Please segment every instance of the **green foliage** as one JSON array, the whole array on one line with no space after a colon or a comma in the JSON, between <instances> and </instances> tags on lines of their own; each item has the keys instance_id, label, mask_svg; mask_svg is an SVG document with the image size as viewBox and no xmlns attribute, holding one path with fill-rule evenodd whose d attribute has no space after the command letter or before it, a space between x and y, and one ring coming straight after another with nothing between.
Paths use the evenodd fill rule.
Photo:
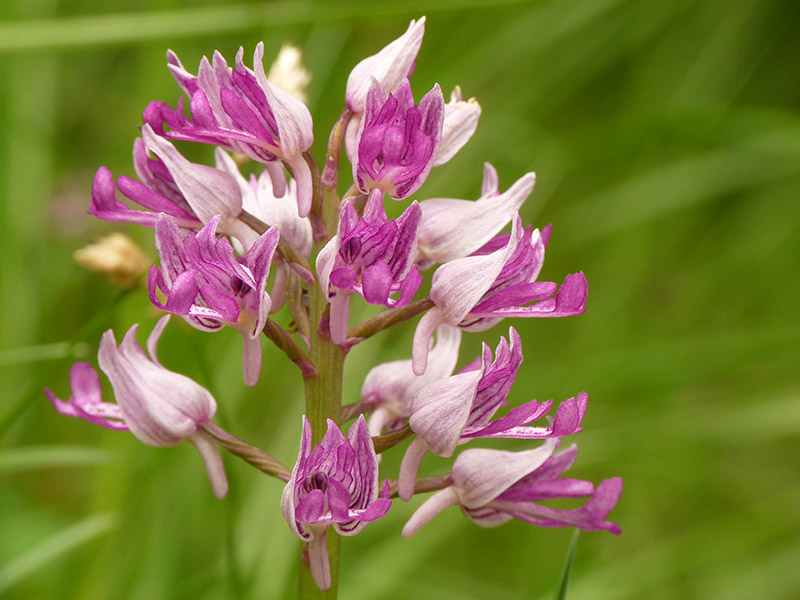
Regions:
<instances>
[{"instance_id":1,"label":"green foliage","mask_svg":"<svg viewBox=\"0 0 800 600\"><path fill-rule=\"evenodd\" d=\"M800 80L796 77L800 10L793 0L580 0L513 2L422 2L318 3L131 0L110 5L94 0L8 0L0 6L0 370L0 594L5 598L145 599L292 598L299 546L279 514L281 484L234 460L228 461L232 495L215 501L198 456L186 445L162 450L54 413L40 390L68 393L68 369L88 343L90 361L102 330L124 331L136 321L148 332L156 318L142 289L125 294L72 262L71 253L102 235L123 228L154 256L150 233L86 217L92 173L101 165L131 176L130 150L143 109L152 98L174 103L180 95L164 64L164 51L172 47L191 70L216 47L229 56L242 44L248 54L262 38L270 56L287 40L301 46L313 78L309 94L317 132L316 157L342 105L346 76L355 64L404 31L409 19L428 13L427 31L413 81L417 98L438 80L447 94L456 83L482 103L483 117L473 141L449 164L435 171L420 196L478 197L483 160L496 164L504 189L525 172L535 169L539 180L522 216L537 225L555 224L544 276L551 281L583 268L591 285L587 313L577 318L513 323L523 335L525 362L509 400L564 399L586 389L591 397L574 476L595 480L621 474L627 487L613 516L623 535L584 534L570 580L569 597L614 600L797 598L800 590L794 567L800 562L797 459L800 448L800 315L796 309L800 234ZM494 530L479 530L452 508L409 541L398 533L420 499L409 505L398 500L387 517L343 544L341 596L366 600L412 598L552 598L570 533L511 523ZM206 384L219 401L221 424L290 465L296 460L303 384L281 353L265 347L266 371L253 391L241 383L239 334L229 331L211 335L176 326L162 340L163 363ZM406 330L383 334L348 358L344 401L356 401L362 378L374 363L410 355L410 323ZM461 358L466 363L478 350L478 337L466 337ZM507 321L483 336L492 346L507 329ZM434 460L423 464L423 475L438 474Z\"/></svg>"}]
</instances>

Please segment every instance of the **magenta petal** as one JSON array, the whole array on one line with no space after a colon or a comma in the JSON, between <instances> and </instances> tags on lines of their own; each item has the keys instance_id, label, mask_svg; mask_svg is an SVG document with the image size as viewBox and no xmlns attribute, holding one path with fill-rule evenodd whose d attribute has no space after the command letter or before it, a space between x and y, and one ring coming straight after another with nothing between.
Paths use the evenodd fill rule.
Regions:
<instances>
[{"instance_id":1,"label":"magenta petal","mask_svg":"<svg viewBox=\"0 0 800 600\"><path fill-rule=\"evenodd\" d=\"M588 293L588 286L586 278L583 272L581 272L567 276L558 293L556 299L556 311L560 314L576 314L585 310L585 304Z\"/></svg>"},{"instance_id":2,"label":"magenta petal","mask_svg":"<svg viewBox=\"0 0 800 600\"><path fill-rule=\"evenodd\" d=\"M393 280L391 272L389 267L386 263L378 262L366 268L362 273L362 283L365 300L371 304L385 304L388 302L389 294Z\"/></svg>"},{"instance_id":3,"label":"magenta petal","mask_svg":"<svg viewBox=\"0 0 800 600\"><path fill-rule=\"evenodd\" d=\"M75 397L80 399L80 404L99 404L101 401L101 389L99 376L95 370L89 363L80 362L73 365L70 374L70 382L73 393Z\"/></svg>"},{"instance_id":4,"label":"magenta petal","mask_svg":"<svg viewBox=\"0 0 800 600\"><path fill-rule=\"evenodd\" d=\"M72 394L67 402L60 400L48 389L44 390L45 395L51 402L58 413L68 416L82 419L93 424L112 430L127 431L128 427L125 422L118 405L102 402L100 381L97 372L90 364L81 362L74 364L70 372L70 379Z\"/></svg>"},{"instance_id":5,"label":"magenta petal","mask_svg":"<svg viewBox=\"0 0 800 600\"><path fill-rule=\"evenodd\" d=\"M211 167L192 163L183 157L169 142L155 134L149 126L145 125L141 131L148 149L155 154L164 162L187 201L201 221L207 223L213 216L236 217L241 213L242 205L241 193L237 184L229 175Z\"/></svg>"},{"instance_id":6,"label":"magenta petal","mask_svg":"<svg viewBox=\"0 0 800 600\"><path fill-rule=\"evenodd\" d=\"M382 517L387 513L391 506L391 501L388 497L388 491L385 497L379 498L370 504L366 509L352 512L356 512L358 520L362 522L370 522L378 519Z\"/></svg>"},{"instance_id":7,"label":"magenta petal","mask_svg":"<svg viewBox=\"0 0 800 600\"><path fill-rule=\"evenodd\" d=\"M113 177L110 171L102 166L96 173L92 187L92 193L89 213L101 219L105 220L136 223L147 226L154 226L157 215L147 212L130 209L116 198Z\"/></svg>"},{"instance_id":8,"label":"magenta petal","mask_svg":"<svg viewBox=\"0 0 800 600\"><path fill-rule=\"evenodd\" d=\"M558 498L582 498L592 495L596 488L591 482L572 478L559 478L557 479L547 479L522 489L517 489L519 484L512 489L502 494L502 501L513 501L538 502Z\"/></svg>"},{"instance_id":9,"label":"magenta petal","mask_svg":"<svg viewBox=\"0 0 800 600\"><path fill-rule=\"evenodd\" d=\"M472 312L469 317L492 317L496 318L511 317L529 318L534 317L562 317L580 314L585 311L588 292L588 285L583 271L566 277L555 298L546 299L527 306L510 306L503 298L494 304L507 304L503 307L492 308L488 301L476 306L474 316Z\"/></svg>"},{"instance_id":10,"label":"magenta petal","mask_svg":"<svg viewBox=\"0 0 800 600\"><path fill-rule=\"evenodd\" d=\"M322 491L317 489L311 491L302 499L298 502L295 511L295 516L298 520L308 522L315 522L321 517L324 511L325 503L325 497Z\"/></svg>"},{"instance_id":11,"label":"magenta petal","mask_svg":"<svg viewBox=\"0 0 800 600\"><path fill-rule=\"evenodd\" d=\"M331 515L332 520L336 522L346 521L350 519L349 510L351 496L350 492L344 484L334 478L328 478L327 491L328 505Z\"/></svg>"},{"instance_id":12,"label":"magenta petal","mask_svg":"<svg viewBox=\"0 0 800 600\"><path fill-rule=\"evenodd\" d=\"M582 392L576 397L565 401L560 404L557 410L557 414L553 424L553 435L564 436L572 434L581 430L580 425L585 414L588 400L588 396L586 392Z\"/></svg>"},{"instance_id":13,"label":"magenta petal","mask_svg":"<svg viewBox=\"0 0 800 600\"><path fill-rule=\"evenodd\" d=\"M401 283L400 288L400 297L394 306L404 306L411 302L411 301L424 280L423 276L419 272L418 266L414 265Z\"/></svg>"},{"instance_id":14,"label":"magenta petal","mask_svg":"<svg viewBox=\"0 0 800 600\"><path fill-rule=\"evenodd\" d=\"M577 457L578 449L577 445L573 445L549 457L545 463L535 470L521 479L515 484L514 489L526 489L531 486L535 486L548 480L556 478L572 467Z\"/></svg>"},{"instance_id":15,"label":"magenta petal","mask_svg":"<svg viewBox=\"0 0 800 600\"><path fill-rule=\"evenodd\" d=\"M330 273L330 283L335 286L343 290L353 290L358 283L358 278L351 268L343 267L336 269Z\"/></svg>"},{"instance_id":16,"label":"magenta petal","mask_svg":"<svg viewBox=\"0 0 800 600\"><path fill-rule=\"evenodd\" d=\"M199 293L207 307L216 312L221 320L230 322L234 322L238 321L240 313L239 304L234 298L210 284L205 284L200 288Z\"/></svg>"},{"instance_id":17,"label":"magenta petal","mask_svg":"<svg viewBox=\"0 0 800 600\"><path fill-rule=\"evenodd\" d=\"M622 531L617 524L607 521L606 517L618 502L622 491L622 480L618 478L612 478L601 482L587 503L582 507L570 510L560 510L533 504L518 507L520 517L542 527L576 527L585 531L593 531L606 530L618 536Z\"/></svg>"},{"instance_id":18,"label":"magenta petal","mask_svg":"<svg viewBox=\"0 0 800 600\"><path fill-rule=\"evenodd\" d=\"M481 437L505 437L503 433L514 428L524 425L539 419L545 415L550 409L552 405L552 400L540 403L534 400L513 409L506 416L494 420L485 427L465 432L464 437L476 438Z\"/></svg>"},{"instance_id":19,"label":"magenta petal","mask_svg":"<svg viewBox=\"0 0 800 600\"><path fill-rule=\"evenodd\" d=\"M470 316L481 315L490 315L507 308L519 307L531 302L537 302L548 299L555 295L558 289L558 284L551 282L532 282L511 286L506 288L477 305L470 312Z\"/></svg>"},{"instance_id":20,"label":"magenta petal","mask_svg":"<svg viewBox=\"0 0 800 600\"><path fill-rule=\"evenodd\" d=\"M180 274L172 284L166 305L163 305L164 310L182 316L188 316L198 294L200 290L194 275L191 271L187 271Z\"/></svg>"}]
</instances>

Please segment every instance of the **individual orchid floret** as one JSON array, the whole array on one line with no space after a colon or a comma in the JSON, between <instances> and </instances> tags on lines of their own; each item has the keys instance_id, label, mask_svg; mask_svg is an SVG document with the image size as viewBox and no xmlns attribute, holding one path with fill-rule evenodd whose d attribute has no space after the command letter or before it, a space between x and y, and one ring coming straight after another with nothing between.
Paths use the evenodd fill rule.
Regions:
<instances>
[{"instance_id":1,"label":"individual orchid floret","mask_svg":"<svg viewBox=\"0 0 800 600\"><path fill-rule=\"evenodd\" d=\"M622 491L622 481L619 477L605 480L596 487L589 481L558 477L574 463L578 447L573 446L557 454L552 454L560 442L552 438L538 448L517 453L490 449L467 449L456 458L450 477L450 485L430 497L412 516L402 531L403 536L410 537L442 510L453 505L460 506L464 514L481 527L495 527L515 518L543 527L574 527L587 531L605 530L617 535L621 533L619 526L607 520L607 516L618 502ZM539 502L563 498L589 498L583 506L575 509L557 509L545 506Z\"/></svg>"},{"instance_id":2,"label":"individual orchid floret","mask_svg":"<svg viewBox=\"0 0 800 600\"><path fill-rule=\"evenodd\" d=\"M423 269L435 263L444 263L473 254L494 238L517 214L522 205L531 193L535 183L535 174L531 172L519 179L504 193L499 193L497 172L491 164L484 163L482 194L476 201L443 198L433 198L421 202L422 216L418 237L418 253L416 261Z\"/></svg>"},{"instance_id":3,"label":"individual orchid floret","mask_svg":"<svg viewBox=\"0 0 800 600\"><path fill-rule=\"evenodd\" d=\"M517 215L514 220L511 233L505 245L487 254L476 253L470 256L450 261L437 269L433 276L430 297L435 306L422 317L416 329L413 344L414 373L422 374L426 368L428 345L431 334L442 323L456 325L468 331L484 331L506 317L560 317L584 313L588 287L583 272L567 276L560 288L556 283L536 281L544 261L545 243L540 230L522 229L521 220Z\"/></svg>"},{"instance_id":4,"label":"individual orchid floret","mask_svg":"<svg viewBox=\"0 0 800 600\"><path fill-rule=\"evenodd\" d=\"M475 97L464 101L460 87L456 86L451 94L451 101L444 106L444 115L442 141L433 166L440 166L448 162L469 140L475 132L481 112L481 108Z\"/></svg>"},{"instance_id":5,"label":"individual orchid floret","mask_svg":"<svg viewBox=\"0 0 800 600\"><path fill-rule=\"evenodd\" d=\"M138 324L130 328L118 349L112 330L107 331L102 338L98 357L100 366L111 382L118 404L102 402L99 375L88 363L76 363L70 373L72 394L67 402L61 401L46 389L45 393L59 413L79 418L108 429L130 431L143 443L153 446L173 446L186 439L197 447L205 463L214 493L219 499L226 495L228 486L221 458L210 436L201 428L213 418L216 411L216 402L207 390L186 376L167 370L158 361L156 354L157 342L169 319L168 315L160 320L147 340L148 358L135 338Z\"/></svg>"},{"instance_id":6,"label":"individual orchid floret","mask_svg":"<svg viewBox=\"0 0 800 600\"><path fill-rule=\"evenodd\" d=\"M425 16L416 21L412 20L406 32L399 38L389 44L376 54L364 59L354 67L348 78L346 90L346 100L348 108L357 115L364 112L368 94L373 79L377 81L387 93L392 93L412 74L424 34Z\"/></svg>"},{"instance_id":7,"label":"individual orchid floret","mask_svg":"<svg viewBox=\"0 0 800 600\"><path fill-rule=\"evenodd\" d=\"M221 54L216 52L211 63L204 56L196 78L187 71L173 52L168 52L168 64L177 82L191 98L190 106L191 120L184 115L182 99L175 110L162 102L152 102L145 111L144 120L159 134L171 138L220 145L266 164L270 173L277 177L281 170L276 161L283 161L290 167L297 182L299 211L302 216L307 216L311 206L313 184L311 171L303 155L313 144L312 118L306 106L291 94L267 80L263 64L264 43L259 43L255 51L253 71L244 66L242 47L237 54L235 67L230 69Z\"/></svg>"},{"instance_id":8,"label":"individual orchid floret","mask_svg":"<svg viewBox=\"0 0 800 600\"><path fill-rule=\"evenodd\" d=\"M475 438L499 438L532 439L559 438L578 432L585 413L588 397L585 393L561 403L552 422L546 427L529 425L544 417L552 407L552 400L541 402L534 400L513 409L504 417L491 421L492 417L504 405L523 359L520 338L513 326L509 331L510 343L503 337L498 345L493 362L491 349L484 344L480 362L470 364L455 375L435 381L421 388L415 395L410 408L409 426L418 434L407 450L401 465L398 490L401 498L407 500L411 497L419 466L425 454L430 451L440 456L448 457L452 455L456 447Z\"/></svg>"},{"instance_id":9,"label":"individual orchid floret","mask_svg":"<svg viewBox=\"0 0 800 600\"><path fill-rule=\"evenodd\" d=\"M171 215L181 227L199 229L216 215L220 216L220 232L238 237L247 247L258 235L238 218L242 211L242 195L236 180L223 170L187 161L172 144L156 135L148 124L142 128L142 136L134 142L134 166L140 181L124 176L117 178L116 185L110 171L104 167L98 170L93 183L90 213L104 220L130 222L153 227L160 213ZM149 211L132 210L116 198L117 191Z\"/></svg>"},{"instance_id":10,"label":"individual orchid floret","mask_svg":"<svg viewBox=\"0 0 800 600\"><path fill-rule=\"evenodd\" d=\"M385 482L379 496L378 462L365 420L362 416L350 428L347 439L332 420L328 420L328 430L323 440L312 449L312 434L310 422L304 416L302 435L298 459L282 495L282 512L292 532L308 544L309 561L313 577L319 589L328 589L332 583L326 542L327 530L330 525L341 535L350 536L357 534L369 523L385 515L391 504L388 481Z\"/></svg>"},{"instance_id":11,"label":"individual orchid floret","mask_svg":"<svg viewBox=\"0 0 800 600\"><path fill-rule=\"evenodd\" d=\"M447 325L441 325L437 330L437 341L430 351L428 368L422 377L415 375L412 370L411 360L393 361L379 365L370 370L365 379L361 391L362 399L372 407L373 411L368 421L370 433L374 436L380 435L385 430L393 430L403 425L411 414L411 407L415 394L422 388L432 382L449 377L456 365L461 338L461 329Z\"/></svg>"},{"instance_id":12,"label":"individual orchid floret","mask_svg":"<svg viewBox=\"0 0 800 600\"><path fill-rule=\"evenodd\" d=\"M375 81L369 91L365 111L358 132L356 143L356 159L353 165L354 179L361 192L368 193L375 189L380 189L396 200L404 199L416 191L425 181L434 163L441 143L444 106L441 90L437 83L416 107L409 81L405 79L393 93L388 93Z\"/></svg>"},{"instance_id":13,"label":"individual orchid floret","mask_svg":"<svg viewBox=\"0 0 800 600\"><path fill-rule=\"evenodd\" d=\"M161 260L161 267L153 266L150 273L149 284L151 301L161 309L180 315L192 326L203 331L216 331L227 325L242 333L244 344L243 370L246 384L252 386L258 381L261 365L261 351L260 336L266 324L272 301L266 289L272 259L279 240L278 228L270 228L249 249L244 259L237 259L228 238L216 238L217 218L212 219L201 231L183 236L174 219L163 214L156 223L156 244ZM167 296L166 303L161 302L157 296L157 289Z\"/></svg>"},{"instance_id":14,"label":"individual orchid floret","mask_svg":"<svg viewBox=\"0 0 800 600\"><path fill-rule=\"evenodd\" d=\"M406 305L413 297L422 282L422 277L413 262L416 251L416 234L420 218L420 207L415 201L396 220L389 220L384 212L381 190L374 190L368 199L361 218L353 205L347 201L341 208L338 232L319 253L316 264L321 286L331 304L330 327L332 340L339 345L345 341L349 320L349 299L352 292L362 296L368 303L393 307Z\"/></svg>"}]
</instances>

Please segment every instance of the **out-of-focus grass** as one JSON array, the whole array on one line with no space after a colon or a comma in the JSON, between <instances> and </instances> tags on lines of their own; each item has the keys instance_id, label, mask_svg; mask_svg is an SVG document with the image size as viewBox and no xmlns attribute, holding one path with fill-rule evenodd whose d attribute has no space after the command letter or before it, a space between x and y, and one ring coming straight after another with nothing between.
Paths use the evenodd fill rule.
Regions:
<instances>
[{"instance_id":1,"label":"out-of-focus grass","mask_svg":"<svg viewBox=\"0 0 800 600\"><path fill-rule=\"evenodd\" d=\"M213 499L198 456L189 445L159 450L53 413L40 388L66 394L69 365L110 326L119 334L137 321L146 332L156 320L143 290L124 294L73 264L71 252L106 232L124 228L153 255L151 233L87 218L90 179L98 165L131 175L130 150L143 107L153 98L175 103L179 94L164 65L164 51L171 46L190 69L217 47L228 57L242 44L248 54L262 38L270 55L286 40L301 46L314 77L309 93L319 149L342 106L345 79L352 66L404 31L409 19L428 12L427 32L413 81L418 96L438 80L447 93L456 84L479 99L484 111L475 139L448 165L435 171L419 196L478 197L482 161L497 165L503 189L528 170L537 170L538 184L524 211L526 221L555 224L543 277L554 279L583 268L590 282L589 311L576 319L518 322L527 358L510 400L566 398L585 388L591 400L574 475L595 480L621 474L626 488L614 516L624 530L620 539L601 533L581 535L568 595L570 599L800 598L794 567L800 559L800 477L796 466L800 444L800 318L796 309L800 234L799 6L793 1L583 0L496 3L240 3L138 0L109 5L95 0L9 0L0 5L0 303L0 595L9 598L268 598L293 596L297 544L279 514L280 484L231 459L231 495L223 503ZM552 598L571 533L512 523L490 531L477 529L452 508L408 541L398 533L419 499L408 505L398 501L389 515L343 545L342 598ZM290 465L296 457L302 385L288 374L283 357L266 346L263 382L251 391L241 383L238 333L205 335L177 324L163 336L161 360L209 387L220 403L220 422ZM411 330L407 328L354 349L348 367L347 398L356 399L362 378L374 362L408 356ZM494 346L510 322L479 336L465 336L463 361L477 352L480 338ZM432 475L441 464L432 460L422 466ZM397 460L386 456L387 474Z\"/></svg>"}]
</instances>

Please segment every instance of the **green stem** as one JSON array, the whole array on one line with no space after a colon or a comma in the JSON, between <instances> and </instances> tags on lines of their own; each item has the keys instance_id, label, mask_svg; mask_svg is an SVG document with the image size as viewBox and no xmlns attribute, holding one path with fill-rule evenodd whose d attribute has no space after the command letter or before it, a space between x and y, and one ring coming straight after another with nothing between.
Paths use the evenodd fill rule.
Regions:
<instances>
[{"instance_id":1,"label":"green stem","mask_svg":"<svg viewBox=\"0 0 800 600\"><path fill-rule=\"evenodd\" d=\"M331 419L338 424L340 419L342 396L343 369L345 354L344 350L332 342L327 332L327 327L320 328L320 324L326 314L328 303L320 286L315 283L310 290L310 319L313 330L310 339L309 355L312 363L316 366L317 375L305 378L306 404L306 416L312 427L312 443L316 444L320 442L327 430L327 420ZM314 582L307 562L301 561L298 591L298 599L335 599L337 595L339 562L340 536L333 528L328 528L327 541L331 575L331 587L327 590L319 590Z\"/></svg>"},{"instance_id":2,"label":"green stem","mask_svg":"<svg viewBox=\"0 0 800 600\"><path fill-rule=\"evenodd\" d=\"M307 281L309 297L309 357L317 372L305 377L306 415L312 429L312 445L319 444L327 431L327 423L329 419L337 424L341 423L343 372L345 351L330 339L328 320L330 311L328 301L318 281ZM315 229L315 241L323 244L328 242L338 229L338 199L336 191L338 180L338 163L347 123L351 115L350 110L345 110L333 128L329 141L324 170L322 175L309 152L303 154L311 169L314 180L314 196L311 213L312 221L322 226ZM338 594L339 562L341 538L333 528L328 527L326 537L331 579L331 586L326 590L320 590L315 583L308 562L307 545L303 544L301 555L307 560L301 560L298 587L298 599L336 599Z\"/></svg>"},{"instance_id":3,"label":"green stem","mask_svg":"<svg viewBox=\"0 0 800 600\"><path fill-rule=\"evenodd\" d=\"M317 374L306 378L305 382L306 398L306 415L312 427L312 441L314 445L322 439L327 429L327 419L331 419L338 424L340 419L342 399L343 367L345 355L344 349L333 343L326 331L320 332L319 326L328 305L323 292L318 285L314 285L310 291L311 309L311 325L315 328L310 339L309 357L312 364L316 366Z\"/></svg>"}]
</instances>

